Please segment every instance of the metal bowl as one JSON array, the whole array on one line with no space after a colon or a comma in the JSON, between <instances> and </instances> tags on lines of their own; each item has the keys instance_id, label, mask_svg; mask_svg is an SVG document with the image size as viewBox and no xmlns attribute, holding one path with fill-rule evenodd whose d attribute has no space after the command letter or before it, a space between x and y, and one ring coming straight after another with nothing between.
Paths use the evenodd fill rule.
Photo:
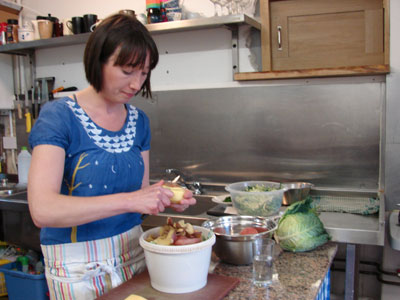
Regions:
<instances>
[{"instance_id":1,"label":"metal bowl","mask_svg":"<svg viewBox=\"0 0 400 300\"><path fill-rule=\"evenodd\" d=\"M307 197L310 191L310 190L313 186L313 184L304 182L293 182L289 183L284 183L283 186L287 188L287 189L284 193L282 201L282 205L286 206L302 200Z\"/></svg>"},{"instance_id":2,"label":"metal bowl","mask_svg":"<svg viewBox=\"0 0 400 300\"><path fill-rule=\"evenodd\" d=\"M242 265L251 264L253 261L253 253L252 244L255 239L271 237L273 232L278 228L277 218L271 218L247 216L225 216L219 218L207 220L201 225L204 227L213 230L216 236L216 242L213 249L216 255L224 262L236 265ZM256 234L251 234L241 235L240 233L243 229L249 227L255 227L262 231Z\"/></svg>"}]
</instances>

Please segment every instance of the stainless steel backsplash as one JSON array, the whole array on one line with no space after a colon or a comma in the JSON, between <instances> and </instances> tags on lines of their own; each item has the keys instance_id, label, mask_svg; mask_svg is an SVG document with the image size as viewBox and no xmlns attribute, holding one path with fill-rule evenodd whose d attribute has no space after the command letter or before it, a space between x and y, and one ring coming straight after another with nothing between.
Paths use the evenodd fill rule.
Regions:
<instances>
[{"instance_id":1,"label":"stainless steel backsplash","mask_svg":"<svg viewBox=\"0 0 400 300\"><path fill-rule=\"evenodd\" d=\"M164 178L166 168L177 168L200 181L228 183L242 180L307 181L322 187L334 187L370 189L378 189L379 182L381 123L381 116L383 108L385 83L357 83L348 84L249 86L238 87L155 92L152 100L135 97L131 103L146 112L151 121L152 139L150 155L151 163L151 179Z\"/></svg>"}]
</instances>

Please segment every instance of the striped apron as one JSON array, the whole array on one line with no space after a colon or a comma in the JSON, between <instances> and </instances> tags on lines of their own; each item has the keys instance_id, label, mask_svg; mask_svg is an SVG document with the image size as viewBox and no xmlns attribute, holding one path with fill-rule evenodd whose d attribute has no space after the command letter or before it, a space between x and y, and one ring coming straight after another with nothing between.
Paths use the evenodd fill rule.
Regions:
<instances>
[{"instance_id":1,"label":"striped apron","mask_svg":"<svg viewBox=\"0 0 400 300\"><path fill-rule=\"evenodd\" d=\"M45 263L45 273L49 289L50 299L55 300L67 299L84 300L94 299L98 297L144 270L145 264L143 249L139 246L139 238L142 232L142 227L139 225L128 231L118 235L108 238L91 241L53 245L41 245Z\"/></svg>"}]
</instances>

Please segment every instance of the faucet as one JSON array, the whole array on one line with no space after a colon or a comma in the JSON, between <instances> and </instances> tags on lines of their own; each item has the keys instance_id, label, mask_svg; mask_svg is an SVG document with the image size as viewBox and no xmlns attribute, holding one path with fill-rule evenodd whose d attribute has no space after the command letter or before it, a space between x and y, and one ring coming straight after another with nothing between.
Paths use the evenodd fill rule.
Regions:
<instances>
[{"instance_id":1,"label":"faucet","mask_svg":"<svg viewBox=\"0 0 400 300\"><path fill-rule=\"evenodd\" d=\"M168 174L172 174L176 176L180 176L178 180L187 188L192 191L197 195L202 194L202 186L200 182L196 181L190 181L190 184L188 180L189 179L191 179L181 171L177 169L172 168L170 169L166 169L166 173Z\"/></svg>"}]
</instances>

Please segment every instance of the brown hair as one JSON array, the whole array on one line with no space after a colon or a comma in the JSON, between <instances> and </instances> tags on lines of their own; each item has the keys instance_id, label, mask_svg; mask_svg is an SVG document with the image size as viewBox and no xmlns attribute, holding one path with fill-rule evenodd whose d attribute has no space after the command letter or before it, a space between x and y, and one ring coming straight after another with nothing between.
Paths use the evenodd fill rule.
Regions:
<instances>
[{"instance_id":1,"label":"brown hair","mask_svg":"<svg viewBox=\"0 0 400 300\"><path fill-rule=\"evenodd\" d=\"M113 53L119 48L118 56L115 61L115 65L121 66L129 64L133 67L144 67L146 57L149 55L150 59L150 70L146 79L141 88L142 96L151 97L150 77L151 71L157 65L159 57L157 46L144 25L138 21L135 17L124 14L115 14L104 19L96 28L90 36L87 42L84 54L84 62L86 77L89 83L94 87L97 92L101 91L103 86L103 67Z\"/></svg>"}]
</instances>

